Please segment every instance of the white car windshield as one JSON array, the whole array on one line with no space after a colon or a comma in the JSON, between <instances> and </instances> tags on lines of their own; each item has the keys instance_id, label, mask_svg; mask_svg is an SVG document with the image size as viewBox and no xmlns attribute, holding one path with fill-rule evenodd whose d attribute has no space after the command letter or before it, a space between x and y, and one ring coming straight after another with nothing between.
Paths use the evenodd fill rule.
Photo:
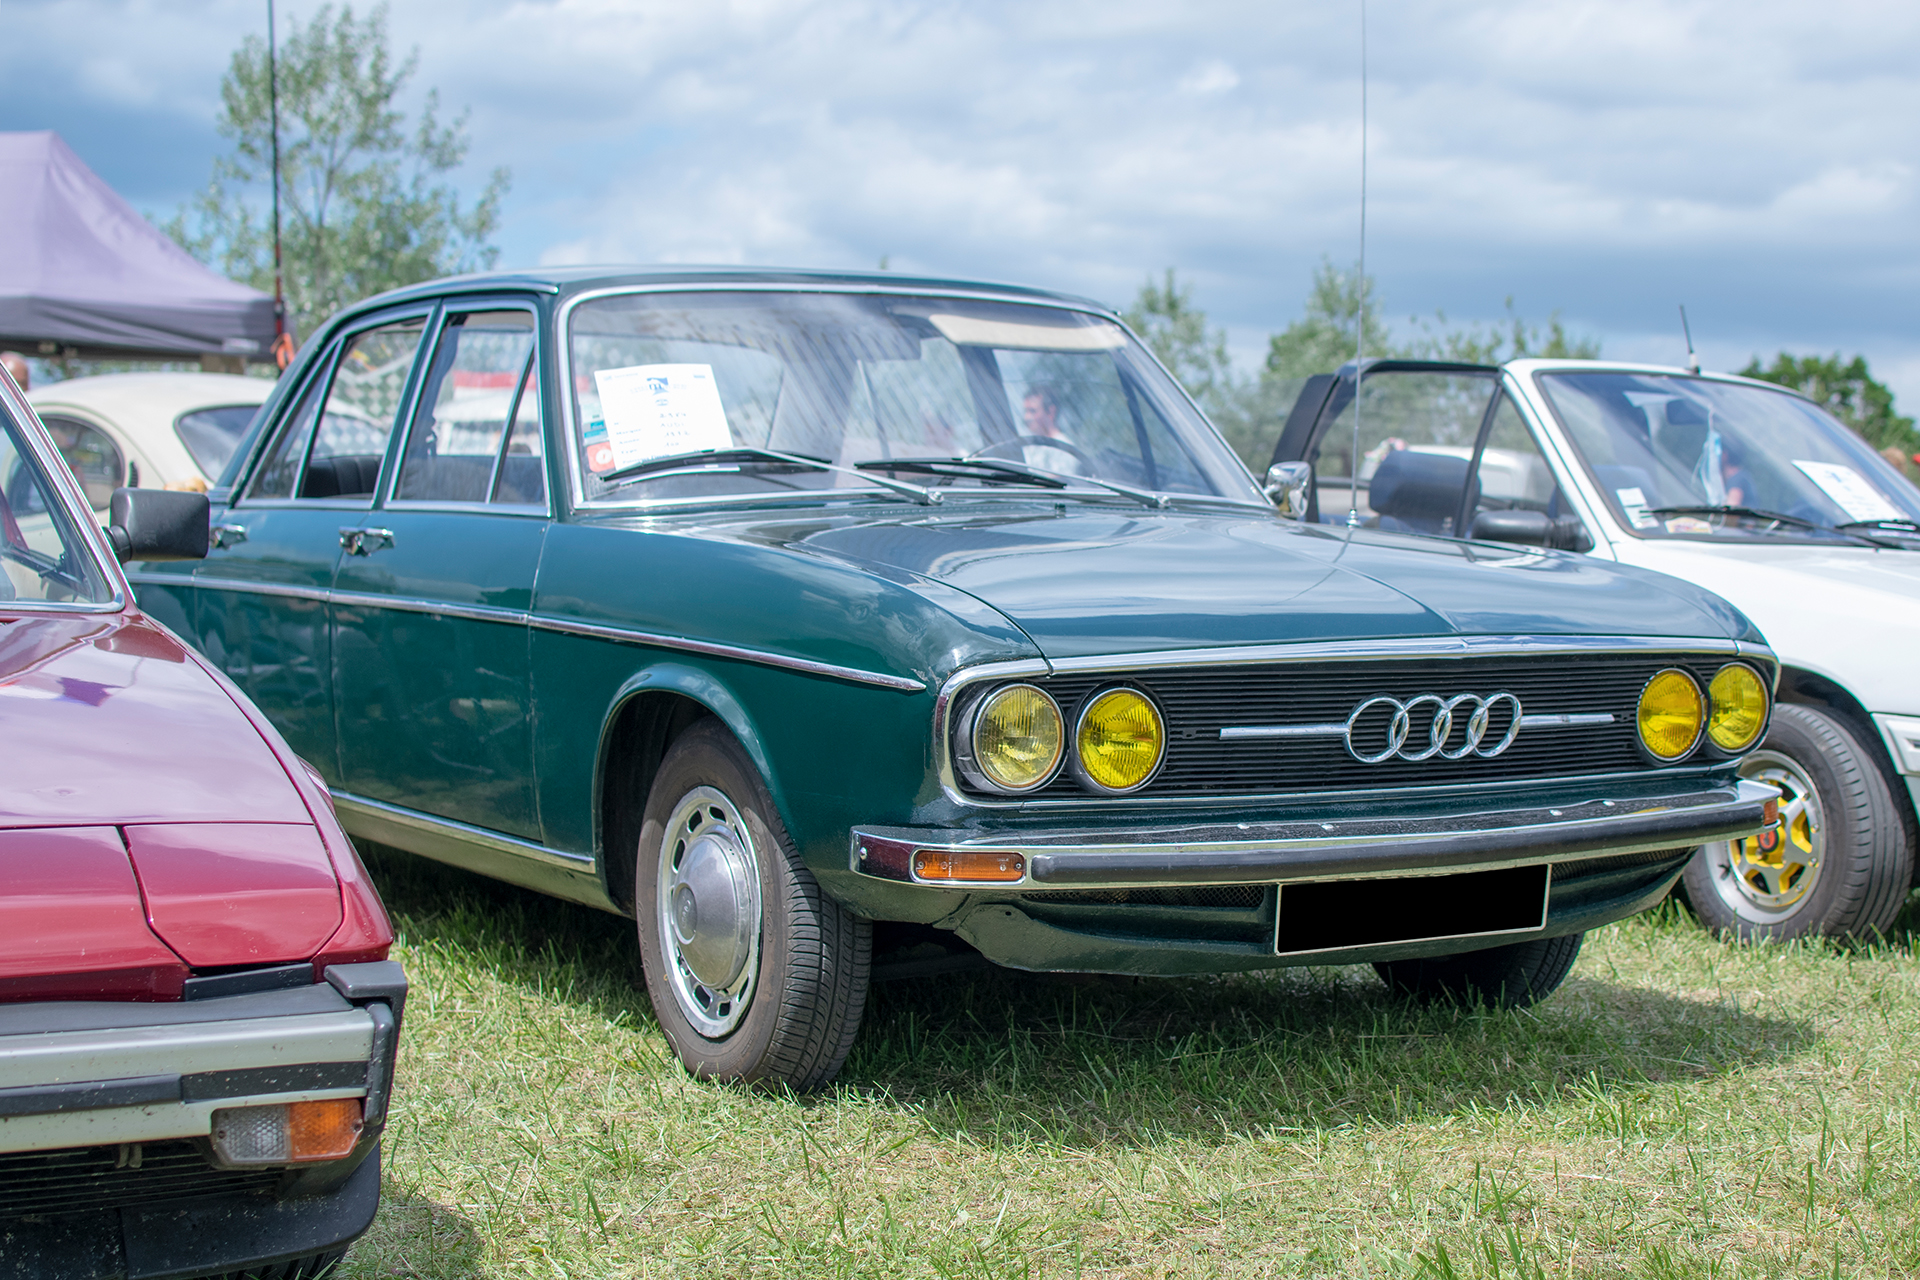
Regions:
<instances>
[{"instance_id":1,"label":"white car windshield","mask_svg":"<svg viewBox=\"0 0 1920 1280\"><path fill-rule=\"evenodd\" d=\"M1262 496L1220 438L1121 326L1100 316L1062 308L928 296L734 291L626 294L588 300L573 310L569 327L575 444L587 501L645 502L788 494L942 492L1052 494L1127 491L1260 502Z\"/></svg>"},{"instance_id":2,"label":"white car windshield","mask_svg":"<svg viewBox=\"0 0 1920 1280\"><path fill-rule=\"evenodd\" d=\"M1859 539L1906 542L1920 536L1920 494L1864 440L1807 400L1782 391L1691 376L1608 371L1545 373L1538 380L1599 489L1626 527L1642 537Z\"/></svg>"}]
</instances>

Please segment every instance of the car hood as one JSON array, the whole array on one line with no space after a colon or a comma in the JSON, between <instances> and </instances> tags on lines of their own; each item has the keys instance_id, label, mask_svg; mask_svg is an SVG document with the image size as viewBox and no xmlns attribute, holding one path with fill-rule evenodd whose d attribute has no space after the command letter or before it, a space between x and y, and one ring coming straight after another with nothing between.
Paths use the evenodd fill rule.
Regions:
<instances>
[{"instance_id":1,"label":"car hood","mask_svg":"<svg viewBox=\"0 0 1920 1280\"><path fill-rule=\"evenodd\" d=\"M1920 552L1859 546L1738 544L1650 539L1620 546L1621 556L1714 590L1751 617L1765 633L1784 663L1819 673L1849 689L1870 712L1920 716L1920 678L1916 678L1913 656L1920 648Z\"/></svg>"},{"instance_id":2,"label":"car hood","mask_svg":"<svg viewBox=\"0 0 1920 1280\"><path fill-rule=\"evenodd\" d=\"M1743 616L1710 593L1654 574L1577 556L1294 524L1260 513L1127 510L1108 505L1012 506L981 503L962 509L800 523L771 518L702 530L860 566L935 581L985 602L1019 627L1048 658L1236 645L1434 635L1593 634L1688 638L1759 638Z\"/></svg>"},{"instance_id":3,"label":"car hood","mask_svg":"<svg viewBox=\"0 0 1920 1280\"><path fill-rule=\"evenodd\" d=\"M164 629L139 614L49 615L0 613L0 730L7 744L0 776L0 828L210 822L311 823L313 818L277 754L222 683Z\"/></svg>"}]
</instances>

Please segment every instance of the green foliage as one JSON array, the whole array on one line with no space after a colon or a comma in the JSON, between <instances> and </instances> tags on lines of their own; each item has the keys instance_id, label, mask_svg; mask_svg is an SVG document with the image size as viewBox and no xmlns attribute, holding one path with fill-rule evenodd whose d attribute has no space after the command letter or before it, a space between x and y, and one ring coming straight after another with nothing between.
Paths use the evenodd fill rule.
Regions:
<instances>
[{"instance_id":1,"label":"green foliage","mask_svg":"<svg viewBox=\"0 0 1920 1280\"><path fill-rule=\"evenodd\" d=\"M1506 317L1501 321L1483 326L1450 327L1445 312L1437 309L1431 321L1417 316L1410 321L1420 335L1398 350L1403 357L1494 364L1527 357L1594 359L1600 356L1601 346L1597 339L1569 337L1557 310L1549 318L1544 327L1530 323L1516 313L1511 294L1505 300Z\"/></svg>"},{"instance_id":2,"label":"green foliage","mask_svg":"<svg viewBox=\"0 0 1920 1280\"><path fill-rule=\"evenodd\" d=\"M1235 380L1223 330L1208 331L1206 314L1191 304L1191 286L1177 283L1175 271L1168 267L1160 284L1149 277L1133 304L1122 316L1196 400L1205 405Z\"/></svg>"},{"instance_id":3,"label":"green foliage","mask_svg":"<svg viewBox=\"0 0 1920 1280\"><path fill-rule=\"evenodd\" d=\"M1270 382L1297 382L1315 374L1329 373L1356 357L1363 303L1365 318L1365 354L1369 357L1400 355L1380 317L1373 277L1340 271L1324 258L1316 271L1302 317L1271 338L1262 376Z\"/></svg>"},{"instance_id":4,"label":"green foliage","mask_svg":"<svg viewBox=\"0 0 1920 1280\"><path fill-rule=\"evenodd\" d=\"M494 263L498 250L488 245L510 177L506 168L495 169L478 200L466 208L444 177L461 164L467 151L466 112L442 126L437 92L430 92L417 121L410 125L394 102L417 68L417 49L396 66L390 52L385 5L358 19L351 6L323 5L305 27L294 21L278 53L284 279L291 323L297 334L308 334L339 308L375 292ZM250 35L235 52L223 82L219 131L235 145L231 154L217 159L208 188L165 229L189 251L233 278L272 292L273 268L269 203L271 156L268 51L264 39Z\"/></svg>"},{"instance_id":5,"label":"green foliage","mask_svg":"<svg viewBox=\"0 0 1920 1280\"><path fill-rule=\"evenodd\" d=\"M1847 362L1837 353L1830 356L1793 356L1783 351L1765 368L1756 355L1740 373L1744 376L1765 380L1799 391L1858 432L1877 449L1896 449L1907 456L1920 449L1920 432L1916 432L1914 418L1896 414L1892 390L1872 377L1865 357L1857 355Z\"/></svg>"}]
</instances>

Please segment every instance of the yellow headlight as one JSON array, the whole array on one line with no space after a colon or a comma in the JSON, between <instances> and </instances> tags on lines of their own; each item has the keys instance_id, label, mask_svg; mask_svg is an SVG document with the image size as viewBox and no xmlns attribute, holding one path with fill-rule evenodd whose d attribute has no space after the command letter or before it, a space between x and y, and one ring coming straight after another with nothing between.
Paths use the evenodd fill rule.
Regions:
<instances>
[{"instance_id":1,"label":"yellow headlight","mask_svg":"<svg viewBox=\"0 0 1920 1280\"><path fill-rule=\"evenodd\" d=\"M1703 699L1698 685L1690 675L1678 669L1667 669L1656 674L1644 688L1639 700L1637 719L1640 738L1650 753L1661 760L1675 760L1687 754L1699 739L1704 715Z\"/></svg>"},{"instance_id":2,"label":"yellow headlight","mask_svg":"<svg viewBox=\"0 0 1920 1280\"><path fill-rule=\"evenodd\" d=\"M971 742L974 765L990 784L1007 791L1026 791L1043 783L1053 774L1062 757L1065 737L1063 717L1051 696L1033 685L1015 684L989 694L973 719Z\"/></svg>"},{"instance_id":3,"label":"yellow headlight","mask_svg":"<svg viewBox=\"0 0 1920 1280\"><path fill-rule=\"evenodd\" d=\"M1766 722L1768 710L1768 693L1760 677L1749 667L1736 663L1722 667L1709 684L1710 708L1707 733L1716 746L1730 753L1745 750L1758 738Z\"/></svg>"},{"instance_id":4,"label":"yellow headlight","mask_svg":"<svg viewBox=\"0 0 1920 1280\"><path fill-rule=\"evenodd\" d=\"M1076 735L1077 758L1082 776L1099 789L1114 792L1131 791L1148 781L1160 764L1165 748L1165 730L1157 709L1145 695L1133 689L1119 688L1099 694L1082 712Z\"/></svg>"}]
</instances>

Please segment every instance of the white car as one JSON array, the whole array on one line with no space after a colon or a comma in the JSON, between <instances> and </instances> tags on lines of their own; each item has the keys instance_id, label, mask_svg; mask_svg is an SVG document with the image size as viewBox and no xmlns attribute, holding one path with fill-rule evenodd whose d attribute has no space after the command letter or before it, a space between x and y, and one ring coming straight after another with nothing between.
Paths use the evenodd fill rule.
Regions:
<instances>
[{"instance_id":1,"label":"white car","mask_svg":"<svg viewBox=\"0 0 1920 1280\"><path fill-rule=\"evenodd\" d=\"M160 372L112 374L76 378L35 387L27 396L79 480L91 506L104 517L112 491L119 486L158 488L204 488L217 478L257 410L276 385L271 379L218 374Z\"/></svg>"},{"instance_id":2,"label":"white car","mask_svg":"<svg viewBox=\"0 0 1920 1280\"><path fill-rule=\"evenodd\" d=\"M1744 936L1869 936L1888 929L1914 885L1920 830L1920 492L1856 434L1805 398L1769 383L1732 376L1615 362L1522 359L1498 367L1409 361L1368 361L1355 431L1354 366L1307 382L1275 450L1270 486L1310 520L1558 548L1660 570L1714 591L1755 621L1782 659L1777 700L1765 741L1740 767L1744 776L1772 783L1783 793L1779 829L1699 851L1682 882L1703 923ZM1711 758L1715 745L1702 739L1674 764Z\"/></svg>"}]
</instances>

